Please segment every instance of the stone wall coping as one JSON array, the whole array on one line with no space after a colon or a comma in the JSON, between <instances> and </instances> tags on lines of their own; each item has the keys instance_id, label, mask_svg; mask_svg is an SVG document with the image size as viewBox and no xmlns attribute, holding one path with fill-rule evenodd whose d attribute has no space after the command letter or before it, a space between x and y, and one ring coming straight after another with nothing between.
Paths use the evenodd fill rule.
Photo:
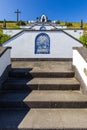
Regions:
<instances>
[{"instance_id":1,"label":"stone wall coping","mask_svg":"<svg viewBox=\"0 0 87 130\"><path fill-rule=\"evenodd\" d=\"M0 47L0 57L9 49L11 49L11 47Z\"/></svg>"},{"instance_id":2,"label":"stone wall coping","mask_svg":"<svg viewBox=\"0 0 87 130\"><path fill-rule=\"evenodd\" d=\"M73 50L77 50L84 59L87 63L87 48L83 47L73 47Z\"/></svg>"}]
</instances>

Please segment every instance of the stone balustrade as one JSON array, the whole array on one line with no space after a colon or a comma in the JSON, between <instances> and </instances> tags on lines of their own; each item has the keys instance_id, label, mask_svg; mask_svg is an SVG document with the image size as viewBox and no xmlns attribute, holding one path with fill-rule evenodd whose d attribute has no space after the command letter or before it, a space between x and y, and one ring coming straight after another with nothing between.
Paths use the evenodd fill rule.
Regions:
<instances>
[{"instance_id":1,"label":"stone balustrade","mask_svg":"<svg viewBox=\"0 0 87 130\"><path fill-rule=\"evenodd\" d=\"M75 75L77 79L78 79L81 84L81 88L83 93L86 94L87 94L87 48L83 47L77 47L73 48L73 64L75 71Z\"/></svg>"},{"instance_id":2,"label":"stone balustrade","mask_svg":"<svg viewBox=\"0 0 87 130\"><path fill-rule=\"evenodd\" d=\"M11 62L10 55L11 47L0 47L0 90L3 83L7 78L8 77L8 73L11 67Z\"/></svg>"}]
</instances>

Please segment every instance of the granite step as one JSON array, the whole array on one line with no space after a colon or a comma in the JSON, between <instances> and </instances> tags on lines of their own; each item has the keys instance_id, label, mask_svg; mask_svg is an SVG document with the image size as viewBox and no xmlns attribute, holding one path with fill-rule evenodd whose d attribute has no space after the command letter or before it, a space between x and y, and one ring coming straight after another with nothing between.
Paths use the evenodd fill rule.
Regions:
<instances>
[{"instance_id":1,"label":"granite step","mask_svg":"<svg viewBox=\"0 0 87 130\"><path fill-rule=\"evenodd\" d=\"M87 117L87 109L65 109L67 110L63 109L37 109L38 110L34 109L31 109L29 113L27 113L27 114L23 120L18 127L19 129L21 128L33 130L33 129L38 130L36 129L41 130L67 130L65 129L72 130L70 129L78 130L78 129L80 130L85 129L83 130L87 129L87 121L86 123Z\"/></svg>"},{"instance_id":2,"label":"granite step","mask_svg":"<svg viewBox=\"0 0 87 130\"><path fill-rule=\"evenodd\" d=\"M33 78L35 77L39 77L39 78L43 77L44 78L49 78L47 77L52 78L57 78L55 77L63 78L61 77L65 78L63 77L69 77L67 78L71 77L69 78L74 77L74 72L70 70L60 71L59 70L57 71L52 70L48 71L41 69L43 70L39 69L41 70L35 70L34 68L32 69L18 68L20 69L14 68L13 67L9 74L10 77L23 78L25 77L28 78L32 77L30 78L34 77Z\"/></svg>"},{"instance_id":3,"label":"granite step","mask_svg":"<svg viewBox=\"0 0 87 130\"><path fill-rule=\"evenodd\" d=\"M29 107L30 108L87 108L87 96L83 95L80 91L57 91L59 90L55 91L50 90L42 91L43 90L39 91L35 90L33 91L23 100Z\"/></svg>"},{"instance_id":4,"label":"granite step","mask_svg":"<svg viewBox=\"0 0 87 130\"><path fill-rule=\"evenodd\" d=\"M7 90L10 89L15 90L20 89L18 90L23 89L38 90L78 90L80 89L80 85L78 81L74 78L36 78L30 79L32 78L28 79L24 78L25 79L17 78L9 78L9 80L4 84L3 89Z\"/></svg>"},{"instance_id":5,"label":"granite step","mask_svg":"<svg viewBox=\"0 0 87 130\"><path fill-rule=\"evenodd\" d=\"M31 75L33 77L67 77L65 76L69 77L73 77L74 76L74 72L72 70L72 65L71 63L73 62L65 61L67 62L61 61L16 61L12 62L12 70L10 74L10 75L15 77L16 74L16 78L18 76L22 77L22 76L26 75L24 76L28 75L29 76ZM22 74L25 72L25 74L23 75ZM20 74L21 72L21 76Z\"/></svg>"},{"instance_id":6,"label":"granite step","mask_svg":"<svg viewBox=\"0 0 87 130\"><path fill-rule=\"evenodd\" d=\"M33 90L32 92L30 91L23 91L19 92L21 91L15 92L16 91L5 93L7 92L2 92L4 93L0 94L0 108L21 108L19 109L24 108L81 108L79 109L83 108L87 108L87 96L83 95L82 94L80 91L50 91L52 90L43 91Z\"/></svg>"},{"instance_id":7,"label":"granite step","mask_svg":"<svg viewBox=\"0 0 87 130\"><path fill-rule=\"evenodd\" d=\"M19 91L15 90L17 91L13 90L7 90L9 91L6 90L5 92L5 90L1 92L0 95L0 108L9 108L14 109L12 108L18 109L19 108L20 109L25 108L29 108L27 104L25 103L27 102L22 101L32 92L29 90L21 90Z\"/></svg>"},{"instance_id":8,"label":"granite step","mask_svg":"<svg viewBox=\"0 0 87 130\"><path fill-rule=\"evenodd\" d=\"M30 72L31 76L35 78L35 77L42 78L65 78L63 77L69 78L74 77L74 72L73 71L67 72L31 72L33 71Z\"/></svg>"},{"instance_id":9,"label":"granite step","mask_svg":"<svg viewBox=\"0 0 87 130\"><path fill-rule=\"evenodd\" d=\"M12 68L10 72L9 73L9 77L18 78L32 78L32 76L29 72L33 69L31 68Z\"/></svg>"},{"instance_id":10,"label":"granite step","mask_svg":"<svg viewBox=\"0 0 87 130\"><path fill-rule=\"evenodd\" d=\"M62 78L67 77L69 78L74 77L74 72L72 71L64 71L62 72L58 71L60 72L48 71L49 72L45 71L41 70L43 71L38 70L40 71L31 70L33 71L28 71L28 68L26 72L26 69L12 69L9 74L10 77L15 77L20 78L18 77L23 78L21 77L25 78L23 77L30 78L30 77L33 78L31 77L36 78L34 77L43 78L49 78L47 77L52 78L58 78L56 77L60 78L64 77Z\"/></svg>"},{"instance_id":11,"label":"granite step","mask_svg":"<svg viewBox=\"0 0 87 130\"><path fill-rule=\"evenodd\" d=\"M21 89L26 90L26 89L29 90L27 89L31 90L30 89L27 84L31 79L32 78L28 79L30 78L9 78L3 85L3 90L8 90L6 91L13 90L23 90Z\"/></svg>"},{"instance_id":12,"label":"granite step","mask_svg":"<svg viewBox=\"0 0 87 130\"><path fill-rule=\"evenodd\" d=\"M38 109L24 110L6 109L8 110L1 109L0 112L0 130L87 130L87 109Z\"/></svg>"},{"instance_id":13,"label":"granite step","mask_svg":"<svg viewBox=\"0 0 87 130\"><path fill-rule=\"evenodd\" d=\"M80 85L78 81L74 78L34 78L29 82L27 83L28 87L32 89L33 90L79 90L80 89Z\"/></svg>"}]
</instances>

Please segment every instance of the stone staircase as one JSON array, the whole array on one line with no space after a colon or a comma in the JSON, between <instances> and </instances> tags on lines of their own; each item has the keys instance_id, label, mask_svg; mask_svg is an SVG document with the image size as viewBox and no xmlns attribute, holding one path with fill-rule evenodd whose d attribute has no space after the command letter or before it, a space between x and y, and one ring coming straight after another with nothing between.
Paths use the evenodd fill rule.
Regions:
<instances>
[{"instance_id":1,"label":"stone staircase","mask_svg":"<svg viewBox=\"0 0 87 130\"><path fill-rule=\"evenodd\" d=\"M30 62L26 61L15 61L13 62L12 63L12 69L10 73L9 72L9 77L7 81L3 84L3 89L0 94L0 130L86 130L87 128L87 96L83 95L80 90L80 86L79 82L75 79L74 74L72 70L72 66L71 62L55 61L34 61Z\"/></svg>"}]
</instances>

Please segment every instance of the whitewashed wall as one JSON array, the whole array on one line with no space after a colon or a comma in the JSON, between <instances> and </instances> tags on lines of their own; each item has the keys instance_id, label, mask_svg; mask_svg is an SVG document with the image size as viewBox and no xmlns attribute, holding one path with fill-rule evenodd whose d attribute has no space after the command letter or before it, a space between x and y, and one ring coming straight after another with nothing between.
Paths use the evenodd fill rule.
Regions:
<instances>
[{"instance_id":1,"label":"whitewashed wall","mask_svg":"<svg viewBox=\"0 0 87 130\"><path fill-rule=\"evenodd\" d=\"M63 30L74 37L78 39L83 35L83 30L77 29L73 30L75 29L70 30L72 29L68 30Z\"/></svg>"},{"instance_id":2,"label":"whitewashed wall","mask_svg":"<svg viewBox=\"0 0 87 130\"><path fill-rule=\"evenodd\" d=\"M84 85L82 82L81 84L82 86L83 92L87 94L87 62L83 57L78 51L79 50L74 49L73 52L73 64L77 70L80 76L80 77L81 78L77 77L81 83L82 81L84 82ZM87 57L86 55L85 59Z\"/></svg>"},{"instance_id":3,"label":"whitewashed wall","mask_svg":"<svg viewBox=\"0 0 87 130\"><path fill-rule=\"evenodd\" d=\"M49 25L50 26L45 25L44 28L45 26L47 31L48 30L54 29L54 27ZM38 25L33 27L32 28L32 29L39 30L40 30L40 27L43 27Z\"/></svg>"},{"instance_id":4,"label":"whitewashed wall","mask_svg":"<svg viewBox=\"0 0 87 130\"><path fill-rule=\"evenodd\" d=\"M3 34L4 34L8 35L13 36L18 33L22 31L24 29L3 29Z\"/></svg>"},{"instance_id":5,"label":"whitewashed wall","mask_svg":"<svg viewBox=\"0 0 87 130\"><path fill-rule=\"evenodd\" d=\"M60 26L56 26L56 28L61 29L67 29L67 26L62 26L58 25Z\"/></svg>"},{"instance_id":6,"label":"whitewashed wall","mask_svg":"<svg viewBox=\"0 0 87 130\"><path fill-rule=\"evenodd\" d=\"M10 51L12 50L8 49L7 49L4 54L0 57L0 77L2 75L5 70L7 66L11 64L10 57Z\"/></svg>"},{"instance_id":7,"label":"whitewashed wall","mask_svg":"<svg viewBox=\"0 0 87 130\"><path fill-rule=\"evenodd\" d=\"M72 47L76 47L81 46L83 45L77 41L64 33L59 31L44 31L44 33L48 34L50 38L50 54L34 54L35 50L35 39L37 35L43 32L39 31L27 31L23 32L19 35L4 43L3 46L8 46L12 47L11 54L11 58L72 58L73 53L72 51Z\"/></svg>"}]
</instances>

